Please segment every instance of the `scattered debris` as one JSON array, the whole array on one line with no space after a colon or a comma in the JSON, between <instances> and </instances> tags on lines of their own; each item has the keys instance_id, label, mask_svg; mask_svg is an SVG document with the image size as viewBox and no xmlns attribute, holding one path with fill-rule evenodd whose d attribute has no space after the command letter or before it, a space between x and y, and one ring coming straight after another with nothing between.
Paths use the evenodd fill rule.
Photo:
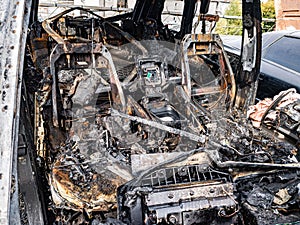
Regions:
<instances>
[{"instance_id":1,"label":"scattered debris","mask_svg":"<svg viewBox=\"0 0 300 225\"><path fill-rule=\"evenodd\" d=\"M288 194L288 190L286 189L281 189L275 194L273 202L278 205L281 205L286 203L290 200L291 196Z\"/></svg>"},{"instance_id":2,"label":"scattered debris","mask_svg":"<svg viewBox=\"0 0 300 225\"><path fill-rule=\"evenodd\" d=\"M248 116L251 120L254 127L258 128L262 126L274 130L287 139L291 141L295 144L299 146L300 134L300 94L294 89L290 89L277 94L279 95L274 96L273 100L269 99L262 100L255 105L250 107L248 112Z\"/></svg>"}]
</instances>

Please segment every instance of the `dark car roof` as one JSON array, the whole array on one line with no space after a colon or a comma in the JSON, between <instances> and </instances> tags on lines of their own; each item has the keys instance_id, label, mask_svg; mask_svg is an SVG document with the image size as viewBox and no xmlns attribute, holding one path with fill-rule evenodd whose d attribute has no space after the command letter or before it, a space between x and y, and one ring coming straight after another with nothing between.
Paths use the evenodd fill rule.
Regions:
<instances>
[{"instance_id":1,"label":"dark car roof","mask_svg":"<svg viewBox=\"0 0 300 225\"><path fill-rule=\"evenodd\" d=\"M276 31L264 33L262 36L262 50L263 50L273 43L278 40L284 36L286 36L296 38L300 38L300 31L289 31L283 30L285 31Z\"/></svg>"},{"instance_id":2,"label":"dark car roof","mask_svg":"<svg viewBox=\"0 0 300 225\"><path fill-rule=\"evenodd\" d=\"M298 31L295 31L287 35L289 36L297 38L300 38L300 30L296 30Z\"/></svg>"},{"instance_id":3,"label":"dark car roof","mask_svg":"<svg viewBox=\"0 0 300 225\"><path fill-rule=\"evenodd\" d=\"M262 34L262 49L266 48L267 47L272 43L279 39L283 36L292 33L289 31L283 30L285 31L279 31L267 32Z\"/></svg>"},{"instance_id":4,"label":"dark car roof","mask_svg":"<svg viewBox=\"0 0 300 225\"><path fill-rule=\"evenodd\" d=\"M283 30L281 31L277 31L267 32L262 34L262 48L263 50L267 47L272 43L284 36L288 36L296 38L300 38L300 30L293 31ZM232 35L221 35L221 39L222 39L226 50L233 51L235 51L232 53L236 53L238 51L240 51L241 47L242 36Z\"/></svg>"}]
</instances>

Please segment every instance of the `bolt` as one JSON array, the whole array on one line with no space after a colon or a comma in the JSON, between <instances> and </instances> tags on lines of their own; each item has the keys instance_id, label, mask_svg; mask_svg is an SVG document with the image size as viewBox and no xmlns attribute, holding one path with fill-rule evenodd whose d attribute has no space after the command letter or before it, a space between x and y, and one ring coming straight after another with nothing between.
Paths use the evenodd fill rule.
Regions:
<instances>
[{"instance_id":1,"label":"bolt","mask_svg":"<svg viewBox=\"0 0 300 225\"><path fill-rule=\"evenodd\" d=\"M168 196L169 200L170 199L174 198L174 194L173 193L169 193Z\"/></svg>"},{"instance_id":2,"label":"bolt","mask_svg":"<svg viewBox=\"0 0 300 225\"><path fill-rule=\"evenodd\" d=\"M218 215L222 217L226 216L226 213L224 209L222 207L219 211Z\"/></svg>"},{"instance_id":3,"label":"bolt","mask_svg":"<svg viewBox=\"0 0 300 225\"><path fill-rule=\"evenodd\" d=\"M177 220L176 216L172 215L170 215L169 220L170 223L172 224L176 224Z\"/></svg>"}]
</instances>

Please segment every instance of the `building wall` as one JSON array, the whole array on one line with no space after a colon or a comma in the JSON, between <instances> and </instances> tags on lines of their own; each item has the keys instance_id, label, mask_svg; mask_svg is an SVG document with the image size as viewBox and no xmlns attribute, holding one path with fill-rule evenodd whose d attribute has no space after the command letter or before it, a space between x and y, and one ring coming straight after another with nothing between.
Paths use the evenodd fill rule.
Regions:
<instances>
[{"instance_id":1,"label":"building wall","mask_svg":"<svg viewBox=\"0 0 300 225\"><path fill-rule=\"evenodd\" d=\"M276 21L276 30L300 30L300 1L298 0L275 0Z\"/></svg>"},{"instance_id":2,"label":"building wall","mask_svg":"<svg viewBox=\"0 0 300 225\"><path fill-rule=\"evenodd\" d=\"M122 1L126 2L126 0L40 0L40 4L45 7L40 7L39 12L39 20L43 20L49 17L57 14L62 11L66 10L68 7L61 8L57 7L50 7L49 5L53 4L57 4L58 6L63 5L72 5L90 7L110 7L117 8L118 2L122 2ZM162 17L163 23L169 25L175 30L179 29L181 22L181 18L180 13L181 15L183 11L184 1L182 0L166 0L164 9L164 13ZM215 14L222 15L226 7L229 3L229 0L211 0L210 8L208 14ZM102 11L97 13L101 16L107 17L119 14L119 12L113 11L106 11L104 12ZM127 6L129 9L133 9L135 4L136 0L127 0ZM200 25L196 31L196 32L200 32ZM198 20L195 16L194 23ZM172 14L165 14L169 12Z\"/></svg>"},{"instance_id":3,"label":"building wall","mask_svg":"<svg viewBox=\"0 0 300 225\"><path fill-rule=\"evenodd\" d=\"M163 24L167 24L175 30L179 30L180 28L181 20L181 16L177 15L172 15L172 14L182 14L184 5L184 1L178 0L166 0L164 7L164 12L171 12L171 15L164 14L162 17ZM222 13L224 6L223 8L224 1L220 1L212 0L210 4L209 10L208 14L218 14ZM195 29L196 33L200 33L201 27L200 23L193 31L194 31ZM198 20L197 16L196 18L195 16L193 23L196 24ZM198 6L198 10L196 11L199 11L200 4Z\"/></svg>"},{"instance_id":4,"label":"building wall","mask_svg":"<svg viewBox=\"0 0 300 225\"><path fill-rule=\"evenodd\" d=\"M75 6L76 5L82 5L95 6L99 6L102 1L98 0L73 0Z\"/></svg>"}]
</instances>

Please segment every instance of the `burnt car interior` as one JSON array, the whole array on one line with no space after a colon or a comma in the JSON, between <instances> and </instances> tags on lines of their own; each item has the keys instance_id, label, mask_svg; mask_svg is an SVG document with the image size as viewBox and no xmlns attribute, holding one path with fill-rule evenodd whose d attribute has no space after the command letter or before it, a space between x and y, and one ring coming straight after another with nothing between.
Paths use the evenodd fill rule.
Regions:
<instances>
[{"instance_id":1,"label":"burnt car interior","mask_svg":"<svg viewBox=\"0 0 300 225\"><path fill-rule=\"evenodd\" d=\"M208 14L210 0L185 0L180 30L176 31L163 24L162 16L165 0L137 0L133 11L106 18L100 16L91 10L82 8L71 8L41 22L33 19L28 32L26 46L18 154L19 209L21 224L28 224L157 225L205 225L210 224L231 225L300 224L300 167L298 154L300 133L300 98L296 97L278 108L278 104L291 91L282 94L271 102L260 118L261 126L254 127L246 116L248 107L254 104L260 63L261 35L260 1L243 0L243 43L240 61L231 66L219 36L206 27L218 21L218 16ZM198 15L202 29L199 34L192 33L193 20ZM277 115L277 120L270 120L270 111Z\"/></svg>"}]
</instances>

